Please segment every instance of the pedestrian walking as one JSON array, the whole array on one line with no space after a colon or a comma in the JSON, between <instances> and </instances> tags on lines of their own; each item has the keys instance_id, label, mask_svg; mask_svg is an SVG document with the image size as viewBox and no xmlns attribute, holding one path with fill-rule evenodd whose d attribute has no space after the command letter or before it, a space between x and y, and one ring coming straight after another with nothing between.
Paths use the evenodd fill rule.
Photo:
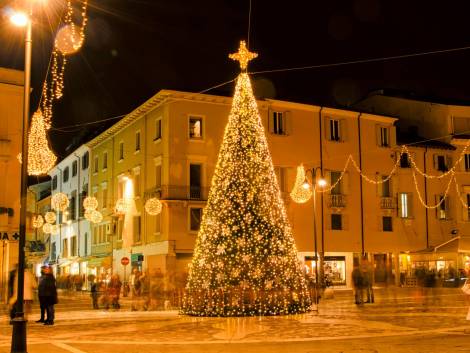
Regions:
<instances>
[{"instance_id":1,"label":"pedestrian walking","mask_svg":"<svg viewBox=\"0 0 470 353\"><path fill-rule=\"evenodd\" d=\"M108 285L109 299L110 297L112 308L115 309L120 309L119 298L122 285L122 283L120 280L118 275L113 275Z\"/></svg>"},{"instance_id":2,"label":"pedestrian walking","mask_svg":"<svg viewBox=\"0 0 470 353\"><path fill-rule=\"evenodd\" d=\"M365 291L366 297L366 303L374 303L373 282L373 275L372 268L369 263L365 258L362 263L361 269L363 280L363 290Z\"/></svg>"},{"instance_id":3,"label":"pedestrian walking","mask_svg":"<svg viewBox=\"0 0 470 353\"><path fill-rule=\"evenodd\" d=\"M38 292L38 296L40 307L40 319L35 322L37 323L43 323L45 322L46 308L44 297L41 292L41 282L45 279L46 271L47 266L42 266L41 269L41 275L39 279Z\"/></svg>"},{"instance_id":4,"label":"pedestrian walking","mask_svg":"<svg viewBox=\"0 0 470 353\"><path fill-rule=\"evenodd\" d=\"M44 273L41 277L38 288L38 296L42 298L43 305L45 306L47 317L45 321L44 320L44 325L54 325L55 313L54 305L58 303L58 299L56 281L52 273L52 267L44 267Z\"/></svg>"},{"instance_id":5,"label":"pedestrian walking","mask_svg":"<svg viewBox=\"0 0 470 353\"><path fill-rule=\"evenodd\" d=\"M93 281L91 285L90 292L90 294L92 299L93 309L99 309L98 300L99 295L98 290L98 284L95 282L97 281Z\"/></svg>"},{"instance_id":6,"label":"pedestrian walking","mask_svg":"<svg viewBox=\"0 0 470 353\"><path fill-rule=\"evenodd\" d=\"M354 290L355 303L356 305L363 304L363 293L364 289L363 284L363 275L358 265L357 265L353 267L352 275L352 279Z\"/></svg>"}]
</instances>

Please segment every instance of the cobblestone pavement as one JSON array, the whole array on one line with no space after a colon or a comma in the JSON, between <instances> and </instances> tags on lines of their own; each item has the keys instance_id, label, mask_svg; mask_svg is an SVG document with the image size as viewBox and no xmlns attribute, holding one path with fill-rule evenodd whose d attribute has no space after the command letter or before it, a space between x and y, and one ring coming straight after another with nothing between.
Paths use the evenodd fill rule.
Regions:
<instances>
[{"instance_id":1,"label":"cobblestone pavement","mask_svg":"<svg viewBox=\"0 0 470 353\"><path fill-rule=\"evenodd\" d=\"M67 298L58 309L56 326L45 326L33 323L38 317L36 309L29 318L28 331L29 353L42 352L114 352L207 352L303 352L307 353L326 352L358 353L381 352L470 352L470 321L466 321L468 304L459 289L390 288L376 290L376 303L357 306L352 303L351 291L337 291L334 299L325 300L320 303L318 312L301 315L273 317L233 318L197 318L178 315L178 311L134 312L123 310L117 311L87 310L88 302L86 297ZM0 325L0 352L10 352L11 328L5 316Z\"/></svg>"}]
</instances>

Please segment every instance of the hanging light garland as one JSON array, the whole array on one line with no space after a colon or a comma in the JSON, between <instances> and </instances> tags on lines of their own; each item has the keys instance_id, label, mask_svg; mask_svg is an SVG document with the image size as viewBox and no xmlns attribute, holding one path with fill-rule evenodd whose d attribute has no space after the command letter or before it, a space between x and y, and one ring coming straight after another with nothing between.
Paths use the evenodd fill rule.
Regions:
<instances>
[{"instance_id":1,"label":"hanging light garland","mask_svg":"<svg viewBox=\"0 0 470 353\"><path fill-rule=\"evenodd\" d=\"M162 205L161 201L157 198L156 197L152 197L145 202L145 206L144 207L147 213L150 215L154 216L160 214L162 210Z\"/></svg>"},{"instance_id":2,"label":"hanging light garland","mask_svg":"<svg viewBox=\"0 0 470 353\"><path fill-rule=\"evenodd\" d=\"M61 192L54 194L51 199L51 205L54 210L63 212L68 208L69 204L69 200L66 194Z\"/></svg>"},{"instance_id":3,"label":"hanging light garland","mask_svg":"<svg viewBox=\"0 0 470 353\"><path fill-rule=\"evenodd\" d=\"M52 224L56 222L56 213L50 211L46 213L44 217L45 221L49 224Z\"/></svg>"},{"instance_id":4,"label":"hanging light garland","mask_svg":"<svg viewBox=\"0 0 470 353\"><path fill-rule=\"evenodd\" d=\"M93 210L97 209L98 205L98 201L96 197L91 196L87 196L83 201L83 206L85 210Z\"/></svg>"},{"instance_id":5,"label":"hanging light garland","mask_svg":"<svg viewBox=\"0 0 470 353\"><path fill-rule=\"evenodd\" d=\"M47 173L54 165L57 159L53 152L49 149L49 143L47 139L47 125L44 117L40 110L33 114L28 140L28 175L41 175Z\"/></svg>"},{"instance_id":6,"label":"hanging light garland","mask_svg":"<svg viewBox=\"0 0 470 353\"><path fill-rule=\"evenodd\" d=\"M36 215L38 216L33 216L32 220L32 224L33 228L41 228L44 224L44 220L42 216L40 215Z\"/></svg>"}]
</instances>

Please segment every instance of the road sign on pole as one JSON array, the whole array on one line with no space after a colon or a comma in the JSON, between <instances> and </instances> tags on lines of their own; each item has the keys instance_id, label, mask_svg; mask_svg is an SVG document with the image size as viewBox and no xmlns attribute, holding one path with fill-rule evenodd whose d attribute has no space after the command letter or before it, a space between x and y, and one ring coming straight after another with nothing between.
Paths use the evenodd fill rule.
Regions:
<instances>
[{"instance_id":1,"label":"road sign on pole","mask_svg":"<svg viewBox=\"0 0 470 353\"><path fill-rule=\"evenodd\" d=\"M124 257L122 258L121 259L121 264L124 266L128 265L130 261L128 257Z\"/></svg>"}]
</instances>

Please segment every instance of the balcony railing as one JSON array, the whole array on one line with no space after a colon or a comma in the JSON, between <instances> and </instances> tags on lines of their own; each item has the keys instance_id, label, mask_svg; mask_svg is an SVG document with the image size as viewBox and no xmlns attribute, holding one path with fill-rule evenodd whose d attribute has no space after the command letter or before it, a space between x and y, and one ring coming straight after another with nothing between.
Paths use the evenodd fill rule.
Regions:
<instances>
[{"instance_id":1,"label":"balcony railing","mask_svg":"<svg viewBox=\"0 0 470 353\"><path fill-rule=\"evenodd\" d=\"M152 197L156 197L163 200L207 200L209 189L208 187L192 186L183 186L167 185L163 185L156 188L150 189L145 192L145 197L148 198Z\"/></svg>"},{"instance_id":2,"label":"balcony railing","mask_svg":"<svg viewBox=\"0 0 470 353\"><path fill-rule=\"evenodd\" d=\"M383 209L394 209L395 207L395 205L393 197L381 197L380 202L380 208Z\"/></svg>"},{"instance_id":3,"label":"balcony railing","mask_svg":"<svg viewBox=\"0 0 470 353\"><path fill-rule=\"evenodd\" d=\"M346 207L346 196L342 194L332 194L328 195L328 206L332 208L342 208Z\"/></svg>"}]
</instances>

